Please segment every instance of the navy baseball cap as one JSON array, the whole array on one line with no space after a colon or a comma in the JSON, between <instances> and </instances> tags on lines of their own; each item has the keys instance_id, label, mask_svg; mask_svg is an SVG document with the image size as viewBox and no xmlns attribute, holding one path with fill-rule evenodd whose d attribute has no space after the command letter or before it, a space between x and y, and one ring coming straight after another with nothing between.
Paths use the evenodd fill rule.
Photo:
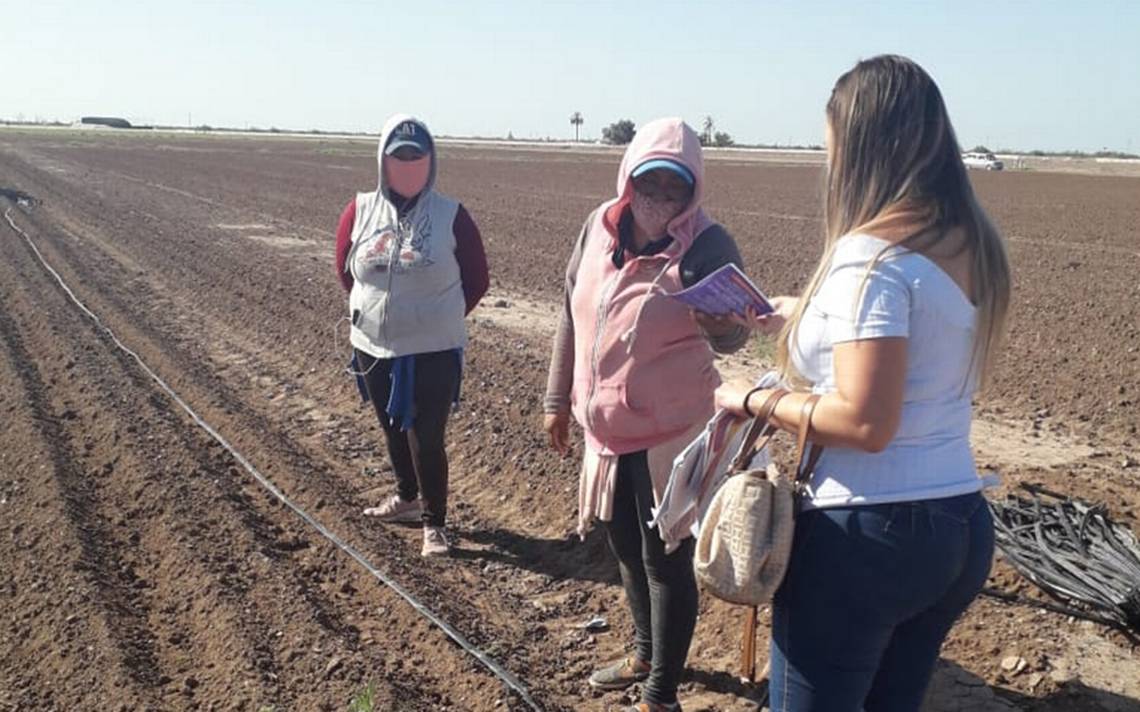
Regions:
<instances>
[{"instance_id":1,"label":"navy baseball cap","mask_svg":"<svg viewBox=\"0 0 1140 712\"><path fill-rule=\"evenodd\" d=\"M691 187L694 183L694 177L690 170L679 162L668 159L651 159L640 164L634 170L631 177L635 178L648 172L657 169L664 169L675 173L683 179Z\"/></svg>"},{"instance_id":2,"label":"navy baseball cap","mask_svg":"<svg viewBox=\"0 0 1140 712\"><path fill-rule=\"evenodd\" d=\"M385 155L391 155L398 149L405 146L411 146L426 154L432 152L432 140L425 128L413 121L404 121L396 126L389 136L384 151Z\"/></svg>"}]
</instances>

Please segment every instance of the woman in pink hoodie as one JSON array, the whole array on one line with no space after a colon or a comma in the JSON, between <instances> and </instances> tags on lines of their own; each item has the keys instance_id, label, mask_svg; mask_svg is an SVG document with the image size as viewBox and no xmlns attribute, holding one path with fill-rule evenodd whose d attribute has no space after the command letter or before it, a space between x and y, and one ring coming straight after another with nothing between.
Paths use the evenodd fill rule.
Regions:
<instances>
[{"instance_id":1,"label":"woman in pink hoodie","mask_svg":"<svg viewBox=\"0 0 1140 712\"><path fill-rule=\"evenodd\" d=\"M731 321L696 313L668 295L691 285L727 263L742 264L733 238L702 211L703 163L698 134L679 119L660 119L643 125L626 151L619 170L616 197L603 204L586 219L567 268L564 313L555 337L544 407L544 427L554 448L564 455L568 450L571 413L584 430L585 449L579 489L579 534L583 536L595 517L605 523L611 547L617 558L636 633L634 654L591 675L589 683L599 689L621 689L644 679L643 702L629 709L638 712L679 711L676 688L685 663L697 615L697 590L692 570L693 539L670 553L648 525L668 477L673 459L712 416L719 377L713 363L713 352L728 353L739 349L747 340L747 329Z\"/></svg>"}]
</instances>

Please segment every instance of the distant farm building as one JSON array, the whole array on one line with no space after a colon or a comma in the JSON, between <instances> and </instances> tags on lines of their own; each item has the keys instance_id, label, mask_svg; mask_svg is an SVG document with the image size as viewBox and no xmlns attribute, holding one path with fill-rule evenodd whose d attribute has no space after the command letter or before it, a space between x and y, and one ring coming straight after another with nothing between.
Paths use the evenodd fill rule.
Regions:
<instances>
[{"instance_id":1,"label":"distant farm building","mask_svg":"<svg viewBox=\"0 0 1140 712\"><path fill-rule=\"evenodd\" d=\"M120 128L127 129L132 128L131 124L123 118L113 117L86 116L80 119L80 125L97 126L104 126L114 128Z\"/></svg>"}]
</instances>

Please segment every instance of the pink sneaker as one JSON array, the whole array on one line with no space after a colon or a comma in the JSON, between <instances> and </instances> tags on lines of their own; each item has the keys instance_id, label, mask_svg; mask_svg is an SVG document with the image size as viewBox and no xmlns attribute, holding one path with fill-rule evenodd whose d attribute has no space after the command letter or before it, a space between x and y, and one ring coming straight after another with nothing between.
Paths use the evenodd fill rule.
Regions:
<instances>
[{"instance_id":1,"label":"pink sneaker","mask_svg":"<svg viewBox=\"0 0 1140 712\"><path fill-rule=\"evenodd\" d=\"M424 541L421 553L423 558L447 556L450 552L450 546L445 534L443 527L428 525L424 527Z\"/></svg>"},{"instance_id":2,"label":"pink sneaker","mask_svg":"<svg viewBox=\"0 0 1140 712\"><path fill-rule=\"evenodd\" d=\"M387 499L378 506L365 509L362 513L366 516L376 517L384 522L399 523L418 523L422 517L422 508L419 500L407 501L402 500L397 493Z\"/></svg>"}]
</instances>

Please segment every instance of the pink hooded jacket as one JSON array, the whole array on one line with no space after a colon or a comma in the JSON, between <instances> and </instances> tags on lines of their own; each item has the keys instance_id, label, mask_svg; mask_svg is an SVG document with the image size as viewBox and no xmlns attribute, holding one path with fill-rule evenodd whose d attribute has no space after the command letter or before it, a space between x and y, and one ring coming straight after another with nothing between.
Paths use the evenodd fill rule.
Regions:
<instances>
[{"instance_id":1,"label":"pink hooded jacket","mask_svg":"<svg viewBox=\"0 0 1140 712\"><path fill-rule=\"evenodd\" d=\"M572 411L584 430L587 443L599 455L619 455L653 448L686 435L704 424L713 411L713 393L721 381L713 363L713 353L687 306L666 295L681 290L680 260L699 234L713 224L701 208L704 173L699 138L693 129L677 118L655 120L642 127L624 154L617 180L618 197L600 206L589 223L570 306L574 324L574 370L571 400ZM694 177L694 195L688 207L667 225L674 242L659 255L630 257L619 270L610 258L618 243L618 223L632 195L631 172L644 161L662 158L677 161L689 169Z\"/></svg>"}]
</instances>

